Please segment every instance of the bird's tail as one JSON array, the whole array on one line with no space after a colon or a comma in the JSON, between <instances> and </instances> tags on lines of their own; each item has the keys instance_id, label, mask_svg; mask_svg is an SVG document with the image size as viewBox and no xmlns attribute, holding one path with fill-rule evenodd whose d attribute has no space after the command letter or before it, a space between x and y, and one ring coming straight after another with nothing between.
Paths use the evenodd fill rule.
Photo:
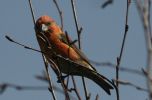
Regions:
<instances>
[{"instance_id":1,"label":"bird's tail","mask_svg":"<svg viewBox=\"0 0 152 100\"><path fill-rule=\"evenodd\" d=\"M97 84L102 88L104 89L106 93L110 95L110 90L113 89L112 82L102 75L101 75L94 70L89 68L88 66L83 66L70 60L68 60L64 58L63 57L58 55L58 57L57 61L59 61L61 62L57 64L60 64L58 65L60 70L64 73L66 74L73 75L82 76L92 80L93 81ZM61 67L59 66L63 66L64 64L64 67Z\"/></svg>"},{"instance_id":2,"label":"bird's tail","mask_svg":"<svg viewBox=\"0 0 152 100\"><path fill-rule=\"evenodd\" d=\"M105 77L95 72L90 72L92 73L88 73L87 78L91 79L92 80L102 88L104 89L107 94L111 95L110 90L113 89L112 84L112 82L110 85L110 80L109 80Z\"/></svg>"}]
</instances>

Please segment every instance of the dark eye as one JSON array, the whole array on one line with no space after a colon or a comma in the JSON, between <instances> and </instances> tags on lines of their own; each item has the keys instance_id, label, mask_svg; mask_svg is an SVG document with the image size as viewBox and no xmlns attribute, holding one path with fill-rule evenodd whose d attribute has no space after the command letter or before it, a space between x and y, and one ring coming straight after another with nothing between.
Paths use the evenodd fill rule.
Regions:
<instances>
[{"instance_id":1,"label":"dark eye","mask_svg":"<svg viewBox=\"0 0 152 100\"><path fill-rule=\"evenodd\" d=\"M47 22L46 25L49 26L51 25L51 22Z\"/></svg>"}]
</instances>

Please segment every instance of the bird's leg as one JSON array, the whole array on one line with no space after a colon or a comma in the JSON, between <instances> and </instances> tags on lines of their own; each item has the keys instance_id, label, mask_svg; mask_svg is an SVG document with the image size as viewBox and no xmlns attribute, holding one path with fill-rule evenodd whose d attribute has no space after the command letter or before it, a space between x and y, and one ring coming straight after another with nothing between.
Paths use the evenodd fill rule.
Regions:
<instances>
[{"instance_id":1,"label":"bird's leg","mask_svg":"<svg viewBox=\"0 0 152 100\"><path fill-rule=\"evenodd\" d=\"M61 79L63 82L65 78L69 76L69 74L65 75L61 75L58 79L57 82L60 83L61 83Z\"/></svg>"}]
</instances>

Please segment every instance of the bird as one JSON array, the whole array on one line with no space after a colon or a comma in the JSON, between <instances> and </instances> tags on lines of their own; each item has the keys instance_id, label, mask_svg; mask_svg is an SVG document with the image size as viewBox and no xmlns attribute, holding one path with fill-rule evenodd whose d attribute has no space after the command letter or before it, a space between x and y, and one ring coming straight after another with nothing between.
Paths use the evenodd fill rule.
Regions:
<instances>
[{"instance_id":1,"label":"bird","mask_svg":"<svg viewBox=\"0 0 152 100\"><path fill-rule=\"evenodd\" d=\"M56 23L54 19L47 15L43 15L38 18L35 25L36 35L42 52L44 52L44 56L45 56L47 60L51 59L57 64L58 68L61 72L62 73L69 75L72 75L85 77L93 81L101 87L107 94L111 95L111 90L115 88L112 87L114 87L110 80L104 76L98 73L97 71L92 65L89 61L85 54L79 49L78 48L72 40L66 33L62 31L61 27ZM56 59L52 56L55 55L53 54L58 55L65 59ZM73 64L71 63L69 62L73 62Z\"/></svg>"}]
</instances>

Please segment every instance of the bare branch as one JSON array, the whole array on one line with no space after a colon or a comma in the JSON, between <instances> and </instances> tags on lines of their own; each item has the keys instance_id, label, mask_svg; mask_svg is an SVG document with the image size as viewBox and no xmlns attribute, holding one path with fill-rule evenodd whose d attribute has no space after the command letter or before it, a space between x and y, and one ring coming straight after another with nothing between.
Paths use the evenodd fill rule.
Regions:
<instances>
[{"instance_id":1,"label":"bare branch","mask_svg":"<svg viewBox=\"0 0 152 100\"><path fill-rule=\"evenodd\" d=\"M42 54L43 61L45 66L46 72L47 70L47 75L49 82L49 90L51 93L54 100L56 100L56 98L52 85L51 79L49 75L48 68L48 62L46 60L45 56ZM35 17L32 4L31 0L29 0L29 4L31 12L31 14L33 19L34 27L36 23L35 18ZM36 30L35 31L36 33ZM38 39L37 40L38 42Z\"/></svg>"},{"instance_id":2,"label":"bare branch","mask_svg":"<svg viewBox=\"0 0 152 100\"><path fill-rule=\"evenodd\" d=\"M117 57L117 61L116 70L116 79L117 80L119 80L119 69L120 65L123 52L124 48L124 46L127 34L129 26L128 25L128 17L129 7L130 3L129 0L127 0L127 5L126 12L125 25L125 29L122 43L119 57ZM117 98L117 100L119 100L120 99L119 94L119 83L116 81L117 90L116 88Z\"/></svg>"},{"instance_id":3,"label":"bare branch","mask_svg":"<svg viewBox=\"0 0 152 100\"><path fill-rule=\"evenodd\" d=\"M121 66L119 68L120 71L128 72L134 74L140 75L144 75L143 71L142 70L127 68L129 67L125 66L127 67ZM97 66L102 66L102 67L106 66L107 69L107 67L115 69L116 68L116 64L114 64L110 62L98 62L91 60L90 61L91 63ZM142 67L141 66L141 68L142 68Z\"/></svg>"},{"instance_id":4,"label":"bare branch","mask_svg":"<svg viewBox=\"0 0 152 100\"><path fill-rule=\"evenodd\" d=\"M141 69L142 70L131 69L126 67L120 66L119 70L122 71L131 73L141 75L145 75L147 72L145 70ZM24 47L25 49L29 49L37 52L45 54L45 52L43 52L37 49L35 49L32 47L27 46L18 42L10 37L11 36L6 35L5 37L7 37L5 38L12 42ZM105 66L111 68L116 68L116 64L114 64L110 62L99 62L91 60L89 60L91 63L96 65L97 66ZM37 76L37 78L44 80L47 80L42 78L42 77ZM73 44L72 42L71 46Z\"/></svg>"},{"instance_id":5,"label":"bare branch","mask_svg":"<svg viewBox=\"0 0 152 100\"><path fill-rule=\"evenodd\" d=\"M80 36L82 31L82 27L79 29L77 18L77 15L75 5L74 0L71 0L72 9L75 22L76 30L77 30L78 42L79 49L81 49L81 41ZM84 77L82 77L82 81L84 89L86 100L89 100L88 96L87 89Z\"/></svg>"},{"instance_id":6,"label":"bare branch","mask_svg":"<svg viewBox=\"0 0 152 100\"><path fill-rule=\"evenodd\" d=\"M10 83L4 83L0 84L0 91L1 89L0 93L2 93L8 88L13 88L17 90L46 90L49 88L46 86L24 86ZM63 93L63 92L60 88L53 86L56 91Z\"/></svg>"},{"instance_id":7,"label":"bare branch","mask_svg":"<svg viewBox=\"0 0 152 100\"><path fill-rule=\"evenodd\" d=\"M82 100L77 88L76 83L73 75L72 77L71 75L74 87L75 90L74 90L79 100Z\"/></svg>"},{"instance_id":8,"label":"bare branch","mask_svg":"<svg viewBox=\"0 0 152 100\"><path fill-rule=\"evenodd\" d=\"M122 85L126 85L131 86L137 89L138 90L148 92L148 89L143 88L128 81L116 80L114 79L114 81L116 81L120 84Z\"/></svg>"},{"instance_id":9,"label":"bare branch","mask_svg":"<svg viewBox=\"0 0 152 100\"><path fill-rule=\"evenodd\" d=\"M80 37L82 30L82 26L79 30L79 27L77 19L77 15L74 1L76 0L71 0L71 2L73 13L75 24L77 32L78 40L78 45L80 50L81 48L81 41Z\"/></svg>"},{"instance_id":10,"label":"bare branch","mask_svg":"<svg viewBox=\"0 0 152 100\"><path fill-rule=\"evenodd\" d=\"M147 80L147 85L149 92L149 99L151 100L152 98L152 81L151 83L152 75L152 39L151 41L152 37L151 30L150 15L150 12L151 0L144 0L144 2L141 2L141 0L136 0L137 4L136 2L137 9L139 13L142 23L145 35L146 44L147 54L147 71L148 75Z\"/></svg>"},{"instance_id":11,"label":"bare branch","mask_svg":"<svg viewBox=\"0 0 152 100\"><path fill-rule=\"evenodd\" d=\"M104 8L113 3L113 0L108 0L102 4L101 7Z\"/></svg>"},{"instance_id":12,"label":"bare branch","mask_svg":"<svg viewBox=\"0 0 152 100\"><path fill-rule=\"evenodd\" d=\"M63 14L57 2L57 0L53 0L54 3L58 11L60 17L61 25L61 30L63 31L64 26L63 25Z\"/></svg>"},{"instance_id":13,"label":"bare branch","mask_svg":"<svg viewBox=\"0 0 152 100\"><path fill-rule=\"evenodd\" d=\"M34 11L32 5L32 4L31 0L29 0L29 4L30 8L33 21L33 22L35 26L36 21L35 18L34 14L35 16Z\"/></svg>"},{"instance_id":14,"label":"bare branch","mask_svg":"<svg viewBox=\"0 0 152 100\"><path fill-rule=\"evenodd\" d=\"M99 100L99 95L97 93L95 100Z\"/></svg>"}]
</instances>

